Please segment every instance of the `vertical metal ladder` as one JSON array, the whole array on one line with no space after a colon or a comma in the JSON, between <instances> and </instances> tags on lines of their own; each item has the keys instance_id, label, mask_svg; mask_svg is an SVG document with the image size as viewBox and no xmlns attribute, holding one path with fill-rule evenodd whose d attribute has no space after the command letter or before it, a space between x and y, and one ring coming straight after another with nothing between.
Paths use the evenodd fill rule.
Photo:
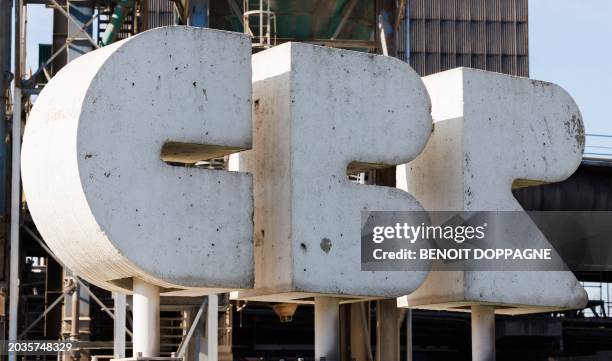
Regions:
<instances>
[{"instance_id":1,"label":"vertical metal ladder","mask_svg":"<svg viewBox=\"0 0 612 361\"><path fill-rule=\"evenodd\" d=\"M244 24L244 31L253 37L253 48L265 49L276 45L276 16L274 12L270 10L269 0L244 0L244 12L243 16Z\"/></svg>"}]
</instances>

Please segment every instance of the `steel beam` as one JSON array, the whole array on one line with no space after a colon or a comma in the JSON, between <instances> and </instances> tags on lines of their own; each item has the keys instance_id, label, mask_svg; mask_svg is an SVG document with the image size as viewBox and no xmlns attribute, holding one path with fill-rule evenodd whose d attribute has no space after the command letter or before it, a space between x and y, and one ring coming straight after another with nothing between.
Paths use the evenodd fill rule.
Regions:
<instances>
[{"instance_id":1,"label":"steel beam","mask_svg":"<svg viewBox=\"0 0 612 361\"><path fill-rule=\"evenodd\" d=\"M343 10L340 22L338 24L331 38L333 40L335 40L339 35L344 27L344 26L352 13L356 4L357 4L357 0L350 0Z\"/></svg>"},{"instance_id":2,"label":"steel beam","mask_svg":"<svg viewBox=\"0 0 612 361\"><path fill-rule=\"evenodd\" d=\"M243 27L244 27L244 23L243 14L235 0L227 0L228 3L231 9L234 14L239 20Z\"/></svg>"},{"instance_id":3,"label":"steel beam","mask_svg":"<svg viewBox=\"0 0 612 361\"><path fill-rule=\"evenodd\" d=\"M75 0L76 1L67 0L68 10L68 35L79 31L93 17L93 1ZM92 25L90 24L85 31L80 33L85 37L80 37L68 38L68 48L67 61L69 62L86 53L91 51L97 47L96 42L91 36L92 32Z\"/></svg>"}]
</instances>

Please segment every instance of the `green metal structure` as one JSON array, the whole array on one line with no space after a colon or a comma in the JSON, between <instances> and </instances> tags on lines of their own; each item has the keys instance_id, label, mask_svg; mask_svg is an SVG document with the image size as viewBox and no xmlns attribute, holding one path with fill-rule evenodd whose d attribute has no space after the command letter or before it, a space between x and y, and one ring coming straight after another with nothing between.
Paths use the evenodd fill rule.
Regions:
<instances>
[{"instance_id":1,"label":"green metal structure","mask_svg":"<svg viewBox=\"0 0 612 361\"><path fill-rule=\"evenodd\" d=\"M114 10L111 20L106 29L102 37L101 44L99 45L105 46L110 44L114 42L120 29L123 24L126 15L134 5L134 0L119 0Z\"/></svg>"}]
</instances>

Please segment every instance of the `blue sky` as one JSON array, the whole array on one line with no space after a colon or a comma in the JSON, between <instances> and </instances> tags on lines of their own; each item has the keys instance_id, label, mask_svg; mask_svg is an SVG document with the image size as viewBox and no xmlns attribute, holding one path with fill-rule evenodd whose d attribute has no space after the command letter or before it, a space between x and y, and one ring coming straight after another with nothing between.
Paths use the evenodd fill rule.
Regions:
<instances>
[{"instance_id":1,"label":"blue sky","mask_svg":"<svg viewBox=\"0 0 612 361\"><path fill-rule=\"evenodd\" d=\"M531 77L556 83L564 87L574 97L581 109L588 133L612 134L612 116L609 111L609 107L612 102L612 0L529 0L530 66ZM41 5L28 5L28 68L36 69L38 53L37 43L51 43L52 27L52 11ZM612 140L590 138L589 144L612 144Z\"/></svg>"},{"instance_id":2,"label":"blue sky","mask_svg":"<svg viewBox=\"0 0 612 361\"><path fill-rule=\"evenodd\" d=\"M529 18L530 48L530 74L532 78L550 81L560 85L570 92L580 107L588 133L612 134L612 116L608 108L612 102L612 0L530 0ZM589 144L597 141L589 138Z\"/></svg>"}]
</instances>

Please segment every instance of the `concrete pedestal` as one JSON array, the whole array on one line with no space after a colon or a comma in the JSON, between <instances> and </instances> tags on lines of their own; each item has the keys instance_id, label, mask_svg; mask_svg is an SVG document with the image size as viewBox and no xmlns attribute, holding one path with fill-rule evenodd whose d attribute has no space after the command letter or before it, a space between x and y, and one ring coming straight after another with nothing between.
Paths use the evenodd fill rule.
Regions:
<instances>
[{"instance_id":1,"label":"concrete pedestal","mask_svg":"<svg viewBox=\"0 0 612 361\"><path fill-rule=\"evenodd\" d=\"M144 357L155 357L159 356L160 342L160 288L138 279L133 279L133 355L136 356L140 354Z\"/></svg>"},{"instance_id":2,"label":"concrete pedestal","mask_svg":"<svg viewBox=\"0 0 612 361\"><path fill-rule=\"evenodd\" d=\"M326 361L340 361L340 345L339 298L318 296L315 299L315 360L319 360L324 357Z\"/></svg>"},{"instance_id":3,"label":"concrete pedestal","mask_svg":"<svg viewBox=\"0 0 612 361\"><path fill-rule=\"evenodd\" d=\"M472 354L472 361L495 361L495 344L496 340L495 329L495 306L488 306L474 305L471 309L471 332Z\"/></svg>"}]
</instances>

